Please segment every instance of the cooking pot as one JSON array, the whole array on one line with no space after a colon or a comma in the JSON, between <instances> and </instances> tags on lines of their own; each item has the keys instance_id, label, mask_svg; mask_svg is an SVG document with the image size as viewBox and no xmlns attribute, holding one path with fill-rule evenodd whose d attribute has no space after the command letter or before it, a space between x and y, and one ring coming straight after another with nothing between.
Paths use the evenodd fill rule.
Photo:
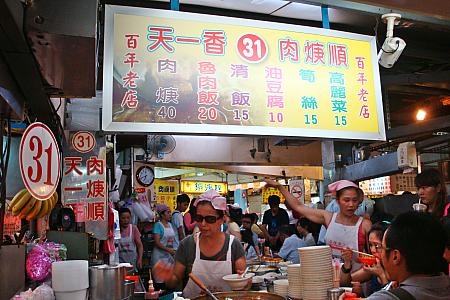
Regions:
<instances>
[{"instance_id":1,"label":"cooking pot","mask_svg":"<svg viewBox=\"0 0 450 300\"><path fill-rule=\"evenodd\" d=\"M103 300L121 300L126 298L129 296L125 290L125 282L124 278L127 274L127 268L123 266L119 265L114 266L106 265L102 265L98 266L94 266L89 268L90 293L90 299Z\"/></svg>"},{"instance_id":2,"label":"cooking pot","mask_svg":"<svg viewBox=\"0 0 450 300\"><path fill-rule=\"evenodd\" d=\"M272 293L261 292L243 291L234 291L230 292L222 292L214 293L215 296L220 300L224 300L227 298L235 300L285 300L285 298L279 295ZM202 295L192 299L195 300L210 300L210 297L207 295Z\"/></svg>"}]
</instances>

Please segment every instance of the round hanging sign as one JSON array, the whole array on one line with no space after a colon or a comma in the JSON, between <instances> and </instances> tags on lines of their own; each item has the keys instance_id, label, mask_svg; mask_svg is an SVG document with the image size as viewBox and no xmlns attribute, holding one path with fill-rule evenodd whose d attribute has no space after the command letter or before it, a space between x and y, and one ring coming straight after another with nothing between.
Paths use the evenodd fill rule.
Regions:
<instances>
[{"instance_id":1,"label":"round hanging sign","mask_svg":"<svg viewBox=\"0 0 450 300\"><path fill-rule=\"evenodd\" d=\"M22 179L27 189L34 198L41 200L45 200L51 197L56 189L60 178L61 156L57 141L49 127L42 123L36 122L28 126L23 135L20 143L19 156L19 162Z\"/></svg>"}]
</instances>

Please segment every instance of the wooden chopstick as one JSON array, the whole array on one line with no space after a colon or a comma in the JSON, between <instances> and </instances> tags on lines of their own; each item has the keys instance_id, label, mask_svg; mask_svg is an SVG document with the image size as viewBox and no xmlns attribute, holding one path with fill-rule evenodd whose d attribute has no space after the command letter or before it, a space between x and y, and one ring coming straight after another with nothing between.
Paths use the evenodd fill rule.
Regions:
<instances>
[{"instance_id":1,"label":"wooden chopstick","mask_svg":"<svg viewBox=\"0 0 450 300\"><path fill-rule=\"evenodd\" d=\"M353 249L348 248L344 248L335 246L329 246L333 249L340 250L342 250L340 251L348 249L352 250L352 252L362 255L371 257L375 257L374 255L363 252L358 251Z\"/></svg>"}]
</instances>

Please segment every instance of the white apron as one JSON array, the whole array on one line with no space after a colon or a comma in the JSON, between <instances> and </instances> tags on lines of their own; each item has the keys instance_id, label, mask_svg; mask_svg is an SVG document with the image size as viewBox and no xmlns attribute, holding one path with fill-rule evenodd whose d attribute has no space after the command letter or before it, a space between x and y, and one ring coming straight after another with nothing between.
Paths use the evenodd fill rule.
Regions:
<instances>
[{"instance_id":1,"label":"white apron","mask_svg":"<svg viewBox=\"0 0 450 300\"><path fill-rule=\"evenodd\" d=\"M212 292L230 291L231 290L222 277L226 275L232 274L231 246L235 236L230 235L230 238L225 261L214 261L201 259L199 241L199 236L196 240L196 253L194 262L192 268L192 273ZM200 295L201 290L190 278L183 291L183 297L191 299Z\"/></svg>"},{"instance_id":2,"label":"white apron","mask_svg":"<svg viewBox=\"0 0 450 300\"><path fill-rule=\"evenodd\" d=\"M340 224L336 222L336 217L338 213L333 213L332 219L328 226L325 236L325 243L328 245L337 247L342 248L349 248L358 251L358 238L359 228L364 218L360 217L355 225L346 225ZM352 272L356 271L363 266L355 261L356 256L354 253L352 268ZM338 258L342 259L340 250L332 249L332 253L334 258Z\"/></svg>"},{"instance_id":3,"label":"white apron","mask_svg":"<svg viewBox=\"0 0 450 300\"><path fill-rule=\"evenodd\" d=\"M130 224L128 225L129 229L129 236L127 237L122 236L120 240L119 241L119 262L122 263L129 263L136 267L137 257L137 249L135 243L133 239L133 226L134 225Z\"/></svg>"}]
</instances>

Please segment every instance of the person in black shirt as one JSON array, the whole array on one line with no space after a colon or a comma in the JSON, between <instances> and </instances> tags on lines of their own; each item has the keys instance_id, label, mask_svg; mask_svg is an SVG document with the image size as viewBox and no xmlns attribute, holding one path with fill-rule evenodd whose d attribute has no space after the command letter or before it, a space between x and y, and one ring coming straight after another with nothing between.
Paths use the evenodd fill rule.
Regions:
<instances>
[{"instance_id":1,"label":"person in black shirt","mask_svg":"<svg viewBox=\"0 0 450 300\"><path fill-rule=\"evenodd\" d=\"M279 228L284 225L289 225L289 218L288 213L284 209L279 207L280 201L280 197L276 195L271 195L268 199L270 209L264 212L263 220L261 228L264 234L266 241L266 245L269 245L273 251L278 251L281 247L282 243L280 239Z\"/></svg>"}]
</instances>

